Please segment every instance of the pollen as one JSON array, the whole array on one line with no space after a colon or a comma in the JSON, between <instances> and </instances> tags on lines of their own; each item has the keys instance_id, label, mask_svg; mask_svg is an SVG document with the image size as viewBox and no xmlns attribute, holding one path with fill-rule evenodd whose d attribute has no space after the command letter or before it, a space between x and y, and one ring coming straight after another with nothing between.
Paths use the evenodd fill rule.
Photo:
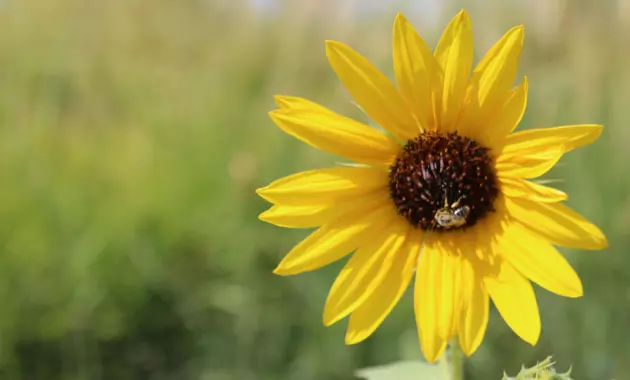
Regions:
<instances>
[{"instance_id":1,"label":"pollen","mask_svg":"<svg viewBox=\"0 0 630 380\"><path fill-rule=\"evenodd\" d=\"M390 194L399 214L405 217L412 226L425 230L447 231L465 228L475 224L490 212L494 211L494 203L499 192L497 179L489 149L469 138L461 136L456 133L427 132L412 140L408 141L403 150L390 168L389 181ZM467 207L469 211L463 225L448 229L436 222L436 215L438 211L450 210L454 212L461 207Z\"/></svg>"}]
</instances>

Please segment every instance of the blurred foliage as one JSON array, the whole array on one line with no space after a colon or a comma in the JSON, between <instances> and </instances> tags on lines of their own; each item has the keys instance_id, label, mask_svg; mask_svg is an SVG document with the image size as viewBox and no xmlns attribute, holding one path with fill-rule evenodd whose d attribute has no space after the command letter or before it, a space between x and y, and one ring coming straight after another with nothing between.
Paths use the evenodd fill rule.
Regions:
<instances>
[{"instance_id":1,"label":"blurred foliage","mask_svg":"<svg viewBox=\"0 0 630 380\"><path fill-rule=\"evenodd\" d=\"M259 222L255 216L268 206L254 195L254 189L291 172L334 164L338 160L307 147L281 133L266 116L276 93L306 97L365 121L327 65L322 42L331 38L348 42L391 75L391 26L396 12L404 10L432 46L452 13L464 5L472 14L478 57L511 25L523 23L528 30L521 68L530 80L530 102L523 128L579 123L604 123L607 127L598 143L570 154L552 176L566 181L557 185L571 195L570 204L601 226L610 239L611 249L596 253L565 251L584 281L585 296L577 300L560 298L537 289L543 323L542 341L534 348L519 340L493 312L486 340L465 367L469 379L499 378L504 370L515 374L521 365L553 353L560 367L572 366L578 379L628 378L630 350L627 339L630 322L630 179L628 175L630 78L628 44L630 10L625 1L545 0L504 2L378 1L112 0L0 1L0 190L0 300L0 377L4 379L242 379L350 379L355 369L420 357L409 294L372 338L357 346L343 346L344 323L325 329L320 317L326 294L341 263L314 273L288 278L271 275L276 263L306 232L279 229Z\"/></svg>"}]
</instances>

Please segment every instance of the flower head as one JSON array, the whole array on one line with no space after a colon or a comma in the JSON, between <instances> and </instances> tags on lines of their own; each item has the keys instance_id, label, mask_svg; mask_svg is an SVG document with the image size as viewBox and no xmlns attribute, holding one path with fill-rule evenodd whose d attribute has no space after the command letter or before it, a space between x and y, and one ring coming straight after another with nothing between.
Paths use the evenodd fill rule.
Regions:
<instances>
[{"instance_id":1,"label":"flower head","mask_svg":"<svg viewBox=\"0 0 630 380\"><path fill-rule=\"evenodd\" d=\"M332 286L324 308L324 322L327 326L350 315L346 341L349 345L366 339L384 320L415 277L414 292L415 313L421 346L428 361L434 361L443 353L448 339L457 336L465 354L471 355L481 343L487 325L490 298L513 332L532 345L538 341L541 327L538 307L530 280L560 296L579 297L583 292L579 277L554 246L602 250L608 243L599 229L561 202L567 199L566 193L531 180L548 172L567 151L592 142L602 133L599 125L568 126L513 132L525 112L528 86L526 79L513 88L523 41L523 26L512 28L494 45L471 73L473 54L471 22L463 10L449 24L433 53L401 14L396 18L393 34L394 67L397 87L356 51L339 42L327 41L327 56L335 72L360 107L387 132L387 135L302 98L277 96L278 109L269 114L283 131L316 148L350 159L361 165L313 170L291 175L258 190L259 195L274 205L259 216L264 221L287 228L318 228L288 253L274 272L280 275L293 275L319 268L352 254Z\"/></svg>"}]
</instances>

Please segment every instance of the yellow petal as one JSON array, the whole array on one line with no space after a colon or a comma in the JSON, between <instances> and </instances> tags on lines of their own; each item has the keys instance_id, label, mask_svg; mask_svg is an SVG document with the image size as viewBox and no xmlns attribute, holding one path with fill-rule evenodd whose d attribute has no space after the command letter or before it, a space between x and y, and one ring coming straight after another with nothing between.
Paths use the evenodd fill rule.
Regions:
<instances>
[{"instance_id":1,"label":"yellow petal","mask_svg":"<svg viewBox=\"0 0 630 380\"><path fill-rule=\"evenodd\" d=\"M462 288L463 298L462 311L459 317L459 341L463 351L467 357L472 355L477 349L481 343L487 327L489 312L489 297L484 287L482 280L474 271L472 264L467 260L462 260Z\"/></svg>"},{"instance_id":2,"label":"yellow petal","mask_svg":"<svg viewBox=\"0 0 630 380\"><path fill-rule=\"evenodd\" d=\"M409 226L403 219L399 218L378 234L378 238L373 238L371 242L362 245L350 259L336 279L330 291L325 305L323 319L324 324L328 326L336 322L350 314L378 289L392 266L397 252L404 243Z\"/></svg>"},{"instance_id":3,"label":"yellow petal","mask_svg":"<svg viewBox=\"0 0 630 380\"><path fill-rule=\"evenodd\" d=\"M443 72L443 86L441 108L442 112L441 123L441 129L444 131L450 131L455 130L457 121L471 70L473 55L473 47L472 28L469 16L463 9L448 25L440 40L436 49L435 56Z\"/></svg>"},{"instance_id":4,"label":"yellow petal","mask_svg":"<svg viewBox=\"0 0 630 380\"><path fill-rule=\"evenodd\" d=\"M271 203L300 206L330 204L345 200L355 199L359 196L372 193L380 189L386 189L388 182L388 171L368 168L344 167L340 168L319 169L297 173L280 179L263 188L257 190L257 194Z\"/></svg>"},{"instance_id":5,"label":"yellow petal","mask_svg":"<svg viewBox=\"0 0 630 380\"><path fill-rule=\"evenodd\" d=\"M477 137L484 142L490 147L499 147L499 152L502 147L506 137L510 133L518 126L525 112L527 104L528 81L526 76L522 83L510 92L504 104L496 110L496 114L490 117L486 126L481 123L477 124L472 133L472 137Z\"/></svg>"},{"instance_id":6,"label":"yellow petal","mask_svg":"<svg viewBox=\"0 0 630 380\"><path fill-rule=\"evenodd\" d=\"M461 264L459 255L448 252L439 242L435 241L424 246L421 253L416 278L415 291L415 313L420 335L421 346L426 358L431 362L440 349L443 342L451 338L455 332L455 316L459 317L460 295L459 283L461 279Z\"/></svg>"},{"instance_id":7,"label":"yellow petal","mask_svg":"<svg viewBox=\"0 0 630 380\"><path fill-rule=\"evenodd\" d=\"M533 289L531 283L524 276L505 261L501 261L497 264L498 273L492 276L485 276L484 283L487 290L501 316L515 333L524 340L532 345L536 344L540 335L541 325L538 307Z\"/></svg>"},{"instance_id":8,"label":"yellow petal","mask_svg":"<svg viewBox=\"0 0 630 380\"><path fill-rule=\"evenodd\" d=\"M326 44L327 57L332 67L346 88L366 113L376 122L395 136L404 141L414 138L422 131L412 112L407 106L403 98L393 83L366 59L358 53L343 43L328 40Z\"/></svg>"},{"instance_id":9,"label":"yellow petal","mask_svg":"<svg viewBox=\"0 0 630 380\"><path fill-rule=\"evenodd\" d=\"M400 145L376 130L353 120L334 113L331 111L325 112L302 109L281 109L270 112L270 116L281 129L288 134L318 149L364 164L387 167L392 163L400 149Z\"/></svg>"},{"instance_id":10,"label":"yellow petal","mask_svg":"<svg viewBox=\"0 0 630 380\"><path fill-rule=\"evenodd\" d=\"M513 152L506 154L502 154L497 158L497 162L495 167L500 177L536 178L546 173L557 164L565 151L560 147L556 146L545 151L537 151L525 150L521 152Z\"/></svg>"},{"instance_id":11,"label":"yellow petal","mask_svg":"<svg viewBox=\"0 0 630 380\"><path fill-rule=\"evenodd\" d=\"M518 61L522 50L524 33L524 27L521 25L511 29L492 47L480 62L474 71L472 76L479 77L478 99L481 106L491 104L495 101L504 99L506 93L512 87L518 68Z\"/></svg>"},{"instance_id":12,"label":"yellow petal","mask_svg":"<svg viewBox=\"0 0 630 380\"><path fill-rule=\"evenodd\" d=\"M434 106L433 91L439 91L439 68L432 52L413 27L400 12L394 22L393 39L393 58L395 74L400 90L411 106L418 120L425 130L435 130L437 123L434 117Z\"/></svg>"},{"instance_id":13,"label":"yellow petal","mask_svg":"<svg viewBox=\"0 0 630 380\"><path fill-rule=\"evenodd\" d=\"M506 230L500 241L500 252L515 268L525 276L544 288L559 295L570 297L580 297L584 294L580 279L566 259L548 242L535 236L524 227L513 222Z\"/></svg>"},{"instance_id":14,"label":"yellow petal","mask_svg":"<svg viewBox=\"0 0 630 380\"><path fill-rule=\"evenodd\" d=\"M350 223L354 222L353 218L364 213L367 210L371 210L375 207L391 205L390 194L387 189L381 189L375 192L348 200L336 203L300 206L283 204L274 206L259 215L259 218L264 221L281 227L294 228L311 228L321 226L325 224L346 220Z\"/></svg>"},{"instance_id":15,"label":"yellow petal","mask_svg":"<svg viewBox=\"0 0 630 380\"><path fill-rule=\"evenodd\" d=\"M407 237L404 244L396 255L392 266L379 288L360 306L351 314L346 336L346 344L356 344L368 338L379 326L391 311L405 292L408 287L415 268L422 244L423 238L423 233L418 230L412 230Z\"/></svg>"},{"instance_id":16,"label":"yellow petal","mask_svg":"<svg viewBox=\"0 0 630 380\"><path fill-rule=\"evenodd\" d=\"M528 130L519 132L509 135L506 139L506 143L501 154L507 154L526 151L544 151L550 149L555 149L561 147L567 152L578 147L594 142L600 135L603 129L602 125L575 125L571 126L566 126Z\"/></svg>"},{"instance_id":17,"label":"yellow petal","mask_svg":"<svg viewBox=\"0 0 630 380\"><path fill-rule=\"evenodd\" d=\"M386 223L390 222L399 217L388 203L380 207L359 208L349 211L334 221L319 228L293 248L283 259L274 271L275 274L286 276L314 270L327 265L345 256L357 248L369 243L374 240L374 234Z\"/></svg>"},{"instance_id":18,"label":"yellow petal","mask_svg":"<svg viewBox=\"0 0 630 380\"><path fill-rule=\"evenodd\" d=\"M508 212L515 220L552 244L567 247L594 250L602 249L607 247L607 241L600 229L568 207L560 203L541 203L515 198L505 198L505 204Z\"/></svg>"},{"instance_id":19,"label":"yellow petal","mask_svg":"<svg viewBox=\"0 0 630 380\"><path fill-rule=\"evenodd\" d=\"M461 131L465 134L468 127L485 128L490 118L504 102L513 84L518 68L518 62L523 45L524 27L518 26L507 32L488 52L475 69L472 75L468 89L466 99L465 123Z\"/></svg>"},{"instance_id":20,"label":"yellow petal","mask_svg":"<svg viewBox=\"0 0 630 380\"><path fill-rule=\"evenodd\" d=\"M282 205L275 205L259 215L259 219L277 226L291 228L310 228L317 227L330 222L339 214L338 208L333 205L300 206Z\"/></svg>"},{"instance_id":21,"label":"yellow petal","mask_svg":"<svg viewBox=\"0 0 630 380\"><path fill-rule=\"evenodd\" d=\"M300 97L288 96L277 95L274 97L277 105L281 109L292 109L309 110L314 112L325 113L330 113L335 114L333 111L327 108L309 100Z\"/></svg>"},{"instance_id":22,"label":"yellow petal","mask_svg":"<svg viewBox=\"0 0 630 380\"><path fill-rule=\"evenodd\" d=\"M499 177L499 181L501 184L501 191L506 197L520 198L540 202L559 202L568 199L567 194L562 191L516 177Z\"/></svg>"}]
</instances>

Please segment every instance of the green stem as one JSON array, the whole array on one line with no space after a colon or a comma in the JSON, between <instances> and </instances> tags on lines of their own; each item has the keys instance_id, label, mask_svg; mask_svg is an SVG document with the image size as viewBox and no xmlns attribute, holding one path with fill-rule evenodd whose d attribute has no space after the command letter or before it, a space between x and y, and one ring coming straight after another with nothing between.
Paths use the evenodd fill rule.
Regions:
<instances>
[{"instance_id":1,"label":"green stem","mask_svg":"<svg viewBox=\"0 0 630 380\"><path fill-rule=\"evenodd\" d=\"M451 366L451 380L463 380L464 378L463 369L464 371L464 356L458 341L456 339L452 339L449 344L451 351L451 356L450 360Z\"/></svg>"},{"instance_id":2,"label":"green stem","mask_svg":"<svg viewBox=\"0 0 630 380\"><path fill-rule=\"evenodd\" d=\"M464 380L463 372L464 356L457 339L454 339L449 342L449 346L446 353L439 359L439 364L442 374L442 379L447 380Z\"/></svg>"},{"instance_id":3,"label":"green stem","mask_svg":"<svg viewBox=\"0 0 630 380\"><path fill-rule=\"evenodd\" d=\"M440 369L441 374L440 379L445 380L450 380L451 378L451 374L450 376L451 371L449 367L450 367L450 362L447 358L447 354L443 354L438 361L438 362Z\"/></svg>"}]
</instances>

